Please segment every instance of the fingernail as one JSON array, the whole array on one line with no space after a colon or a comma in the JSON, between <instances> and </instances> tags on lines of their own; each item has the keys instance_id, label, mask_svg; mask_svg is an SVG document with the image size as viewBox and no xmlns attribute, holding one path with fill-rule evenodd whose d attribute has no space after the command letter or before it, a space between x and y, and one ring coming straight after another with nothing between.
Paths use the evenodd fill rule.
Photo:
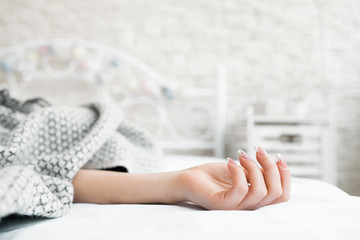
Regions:
<instances>
[{"instance_id":1,"label":"fingernail","mask_svg":"<svg viewBox=\"0 0 360 240\"><path fill-rule=\"evenodd\" d=\"M235 165L239 167L244 170L245 170L242 166L240 162L237 164L233 159L228 157L227 159L230 163L231 164Z\"/></svg>"},{"instance_id":2,"label":"fingernail","mask_svg":"<svg viewBox=\"0 0 360 240\"><path fill-rule=\"evenodd\" d=\"M279 152L278 154L276 154L277 163L278 161L281 168L282 167L284 169L288 169L288 167L284 158Z\"/></svg>"},{"instance_id":3,"label":"fingernail","mask_svg":"<svg viewBox=\"0 0 360 240\"><path fill-rule=\"evenodd\" d=\"M238 152L238 154L242 157L246 159L249 159L249 156L243 151L239 149Z\"/></svg>"},{"instance_id":4,"label":"fingernail","mask_svg":"<svg viewBox=\"0 0 360 240\"><path fill-rule=\"evenodd\" d=\"M235 161L233 159L229 158L226 159L231 163L229 164L236 165Z\"/></svg>"},{"instance_id":5,"label":"fingernail","mask_svg":"<svg viewBox=\"0 0 360 240\"><path fill-rule=\"evenodd\" d=\"M267 156L268 155L266 151L264 149L257 145L255 145L254 148L256 152L263 156Z\"/></svg>"}]
</instances>

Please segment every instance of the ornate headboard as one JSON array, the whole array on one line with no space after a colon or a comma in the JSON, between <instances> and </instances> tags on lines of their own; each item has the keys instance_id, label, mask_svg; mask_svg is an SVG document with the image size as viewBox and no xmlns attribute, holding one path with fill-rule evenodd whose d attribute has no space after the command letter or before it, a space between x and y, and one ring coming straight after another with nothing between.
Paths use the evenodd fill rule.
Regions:
<instances>
[{"instance_id":1,"label":"ornate headboard","mask_svg":"<svg viewBox=\"0 0 360 240\"><path fill-rule=\"evenodd\" d=\"M216 78L216 87L212 89L177 85L169 81L141 61L116 49L97 43L81 40L57 39L33 41L0 50L0 82L3 88L8 88L13 96L23 99L38 96L45 98L54 104L79 104L92 101L114 101L122 107L127 118L137 122L155 135L167 152L215 155L222 158L224 154L224 139L226 108L226 96L225 69L219 65Z\"/></svg>"}]
</instances>

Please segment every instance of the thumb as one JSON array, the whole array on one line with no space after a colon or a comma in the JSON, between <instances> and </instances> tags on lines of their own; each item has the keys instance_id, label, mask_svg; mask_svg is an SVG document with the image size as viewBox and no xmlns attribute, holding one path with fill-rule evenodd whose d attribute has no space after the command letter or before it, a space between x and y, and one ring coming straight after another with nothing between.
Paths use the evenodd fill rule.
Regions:
<instances>
[{"instance_id":1,"label":"thumb","mask_svg":"<svg viewBox=\"0 0 360 240\"><path fill-rule=\"evenodd\" d=\"M232 187L229 190L226 195L231 199L234 199L237 203L241 202L246 195L248 191L248 186L244 169L242 166L238 166L235 162L235 161L230 158L228 158L228 164L227 164L231 179L232 183Z\"/></svg>"}]
</instances>

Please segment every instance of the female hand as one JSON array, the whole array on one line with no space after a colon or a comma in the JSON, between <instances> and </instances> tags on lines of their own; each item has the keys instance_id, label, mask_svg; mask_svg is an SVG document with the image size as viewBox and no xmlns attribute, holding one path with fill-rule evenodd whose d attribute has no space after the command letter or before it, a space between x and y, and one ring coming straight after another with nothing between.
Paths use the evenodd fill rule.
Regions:
<instances>
[{"instance_id":1,"label":"female hand","mask_svg":"<svg viewBox=\"0 0 360 240\"><path fill-rule=\"evenodd\" d=\"M285 161L280 154L276 156L278 160L275 164L261 147L257 147L256 158L261 167L258 166L255 161L251 160L245 152L239 150L239 156L240 166L230 159L228 163L211 163L198 166L183 171L183 176L184 190L187 199L207 209L232 210L250 210L257 209L263 206L287 201L290 197L291 177Z\"/></svg>"}]
</instances>

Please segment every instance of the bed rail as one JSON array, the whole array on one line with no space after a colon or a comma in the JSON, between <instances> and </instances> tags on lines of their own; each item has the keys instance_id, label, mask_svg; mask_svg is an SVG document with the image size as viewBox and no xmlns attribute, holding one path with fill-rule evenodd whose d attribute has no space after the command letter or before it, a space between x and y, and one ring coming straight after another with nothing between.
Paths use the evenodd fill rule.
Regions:
<instances>
[{"instance_id":1,"label":"bed rail","mask_svg":"<svg viewBox=\"0 0 360 240\"><path fill-rule=\"evenodd\" d=\"M96 100L115 102L122 107L126 116L142 125L155 135L166 151L188 153L193 150L207 154L224 157L224 139L226 108L226 72L224 66L218 66L217 75L214 79L216 87L214 89L185 87L170 81L138 59L117 49L102 44L76 39L51 39L32 41L5 48L0 51L0 83L3 88L8 88L12 94L22 99L34 96L52 97L59 93L58 103L67 100L75 101L93 97L94 93L79 94L84 88L90 86L96 91ZM75 85L80 82L84 85Z\"/></svg>"}]
</instances>

